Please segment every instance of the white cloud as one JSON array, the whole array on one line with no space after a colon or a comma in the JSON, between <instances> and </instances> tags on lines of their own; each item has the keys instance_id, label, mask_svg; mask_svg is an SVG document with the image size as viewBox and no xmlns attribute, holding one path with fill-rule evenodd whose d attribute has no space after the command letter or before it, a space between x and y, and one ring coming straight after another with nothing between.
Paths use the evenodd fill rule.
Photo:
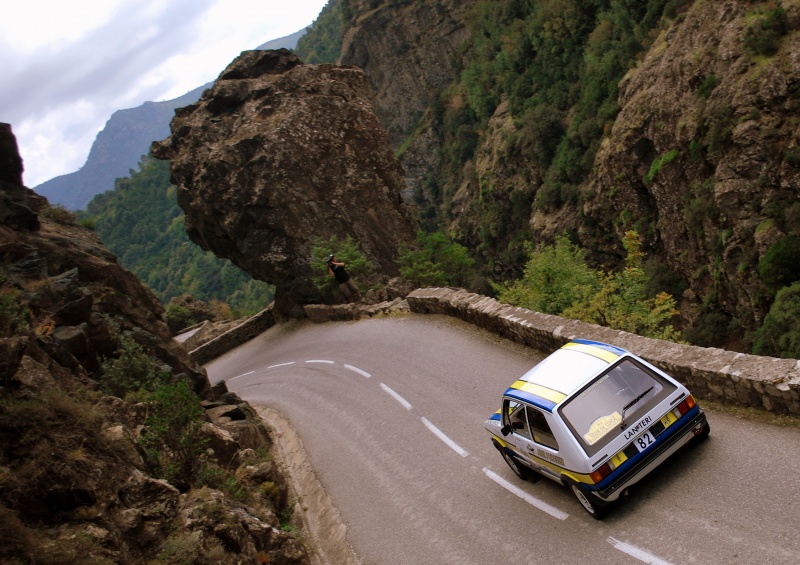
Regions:
<instances>
[{"instance_id":1,"label":"white cloud","mask_svg":"<svg viewBox=\"0 0 800 565\"><path fill-rule=\"evenodd\" d=\"M3 0L3 16L0 20L0 84L0 121L12 124L25 165L24 182L32 187L51 178L77 170L83 165L94 138L114 111L137 106L148 100L165 100L174 98L214 79L242 51L295 32L312 23L328 0L75 0Z\"/></svg>"}]
</instances>

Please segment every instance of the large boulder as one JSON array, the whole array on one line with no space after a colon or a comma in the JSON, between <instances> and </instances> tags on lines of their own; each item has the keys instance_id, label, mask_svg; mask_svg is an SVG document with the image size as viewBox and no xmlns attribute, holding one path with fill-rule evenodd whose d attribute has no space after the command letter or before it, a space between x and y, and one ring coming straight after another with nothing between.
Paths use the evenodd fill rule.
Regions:
<instances>
[{"instance_id":1,"label":"large boulder","mask_svg":"<svg viewBox=\"0 0 800 565\"><path fill-rule=\"evenodd\" d=\"M221 75L196 104L178 110L171 124L172 136L152 145L153 156L171 161L172 182L178 186L178 203L186 214L186 230L193 242L231 261L257 279L276 285L276 302L283 313L294 305L318 302L323 299L311 278L318 274L310 265L312 244L317 240L352 237L383 276L397 275L397 244L414 239L418 225L415 207L403 199L403 171L376 116L366 75L359 68L328 65L305 65L289 51L244 51Z\"/></svg>"}]
</instances>

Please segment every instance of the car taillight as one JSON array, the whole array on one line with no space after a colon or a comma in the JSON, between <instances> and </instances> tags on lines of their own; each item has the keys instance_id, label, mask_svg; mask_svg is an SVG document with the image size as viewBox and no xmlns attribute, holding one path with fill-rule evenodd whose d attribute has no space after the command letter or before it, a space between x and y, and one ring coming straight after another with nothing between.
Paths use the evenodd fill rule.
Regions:
<instances>
[{"instance_id":1,"label":"car taillight","mask_svg":"<svg viewBox=\"0 0 800 565\"><path fill-rule=\"evenodd\" d=\"M606 463L591 473L589 476L595 484L599 483L612 472L613 469L609 463Z\"/></svg>"},{"instance_id":2,"label":"car taillight","mask_svg":"<svg viewBox=\"0 0 800 565\"><path fill-rule=\"evenodd\" d=\"M673 412L677 417L681 417L693 408L694 408L696 404L694 399L692 395L690 395L674 409Z\"/></svg>"}]
</instances>

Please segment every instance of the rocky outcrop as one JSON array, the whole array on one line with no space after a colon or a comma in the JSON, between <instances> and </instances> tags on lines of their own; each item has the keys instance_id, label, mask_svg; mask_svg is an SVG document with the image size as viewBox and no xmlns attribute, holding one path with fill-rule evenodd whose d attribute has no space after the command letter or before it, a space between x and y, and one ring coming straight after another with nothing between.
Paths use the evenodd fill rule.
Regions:
<instances>
[{"instance_id":1,"label":"rocky outcrop","mask_svg":"<svg viewBox=\"0 0 800 565\"><path fill-rule=\"evenodd\" d=\"M352 237L383 276L396 275L397 244L414 239L417 225L414 208L402 199L403 173L376 118L366 77L360 69L327 65L305 65L287 51L246 51L226 68L197 104L176 111L168 140L152 145L153 156L171 161L172 182L178 186L178 203L186 213L186 229L191 239L202 247L228 259L255 278L276 285L276 307L279 313L289 312L297 304L318 302L322 297L312 281L311 250L315 240Z\"/></svg>"}]
</instances>

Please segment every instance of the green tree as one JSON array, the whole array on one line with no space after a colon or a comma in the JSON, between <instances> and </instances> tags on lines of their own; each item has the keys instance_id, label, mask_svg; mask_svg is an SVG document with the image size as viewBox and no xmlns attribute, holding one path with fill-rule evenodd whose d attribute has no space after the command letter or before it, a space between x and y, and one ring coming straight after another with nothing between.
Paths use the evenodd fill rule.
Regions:
<instances>
[{"instance_id":1,"label":"green tree","mask_svg":"<svg viewBox=\"0 0 800 565\"><path fill-rule=\"evenodd\" d=\"M560 314L576 302L582 295L589 294L590 290L598 287L597 274L587 266L584 251L572 244L566 235L556 236L554 245L534 249L528 246L529 258L522 277L509 285L493 285L498 293L498 301L549 314Z\"/></svg>"},{"instance_id":2,"label":"green tree","mask_svg":"<svg viewBox=\"0 0 800 565\"><path fill-rule=\"evenodd\" d=\"M774 295L782 288L800 280L800 237L790 235L782 238L770 247L759 262L758 268L761 280Z\"/></svg>"},{"instance_id":3,"label":"green tree","mask_svg":"<svg viewBox=\"0 0 800 565\"><path fill-rule=\"evenodd\" d=\"M466 248L450 239L442 232L436 232L429 234L419 232L413 245L401 245L400 250L399 263L401 276L421 286L450 286L467 288L473 276L473 270L474 260L470 257Z\"/></svg>"},{"instance_id":4,"label":"green tree","mask_svg":"<svg viewBox=\"0 0 800 565\"><path fill-rule=\"evenodd\" d=\"M557 238L554 245L531 251L524 276L509 286L494 285L500 301L533 310L568 317L649 337L677 341L681 335L670 323L677 314L674 297L662 291L650 299L647 294L648 279L643 266L644 257L636 231L629 231L622 241L627 253L624 268L617 272L594 271L586 265L584 252L572 244L565 235Z\"/></svg>"},{"instance_id":5,"label":"green tree","mask_svg":"<svg viewBox=\"0 0 800 565\"><path fill-rule=\"evenodd\" d=\"M311 64L336 63L341 51L343 35L343 14L339 0L329 0L315 21L306 31L305 35L299 39L295 51L299 58L305 62Z\"/></svg>"},{"instance_id":6,"label":"green tree","mask_svg":"<svg viewBox=\"0 0 800 565\"><path fill-rule=\"evenodd\" d=\"M777 294L774 302L761 327L756 333L753 350L753 354L789 358L800 358L800 327L797 322L800 318L800 282L796 282L791 285L780 290Z\"/></svg>"}]
</instances>

